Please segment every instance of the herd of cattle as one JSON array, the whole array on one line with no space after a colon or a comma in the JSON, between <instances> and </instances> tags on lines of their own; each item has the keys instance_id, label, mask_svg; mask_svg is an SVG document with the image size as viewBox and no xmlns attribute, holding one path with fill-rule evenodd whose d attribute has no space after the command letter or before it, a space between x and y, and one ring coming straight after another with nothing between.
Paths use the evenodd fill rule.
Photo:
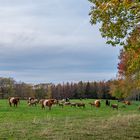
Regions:
<instances>
[{"instance_id":1,"label":"herd of cattle","mask_svg":"<svg viewBox=\"0 0 140 140\"><path fill-rule=\"evenodd\" d=\"M41 104L42 109L45 109L46 105L49 109L50 111L52 106L52 105L56 104L61 107L67 106L76 107L81 107L85 108L86 104L82 102L70 102L69 99L55 100L57 99L43 99L39 100L31 97L29 97L27 101L28 106L32 106L34 105L35 107L38 103ZM8 99L10 107L11 105L12 107L12 103L16 108L17 106L20 102L20 101L19 97L10 97ZM118 110L119 106L118 108L118 104L111 104L109 100L105 100L105 104L106 106L110 106L111 108L116 109ZM95 107L98 108L101 106L101 100L96 100L93 102L88 103L90 104L90 105ZM129 105L133 104L129 101L120 101L125 104L120 107L125 107L123 108L127 107L124 105ZM140 111L140 106L138 108Z\"/></svg>"}]
</instances>

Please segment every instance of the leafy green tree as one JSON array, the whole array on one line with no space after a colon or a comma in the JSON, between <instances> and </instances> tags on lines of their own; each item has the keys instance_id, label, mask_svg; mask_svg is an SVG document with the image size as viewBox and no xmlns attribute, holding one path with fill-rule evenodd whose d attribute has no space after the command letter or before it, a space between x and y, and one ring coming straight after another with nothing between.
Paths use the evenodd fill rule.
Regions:
<instances>
[{"instance_id":1,"label":"leafy green tree","mask_svg":"<svg viewBox=\"0 0 140 140\"><path fill-rule=\"evenodd\" d=\"M14 79L10 78L6 78L0 77L0 84L1 94L3 98L6 98L10 96L15 96L15 85L16 81Z\"/></svg>"},{"instance_id":2,"label":"leafy green tree","mask_svg":"<svg viewBox=\"0 0 140 140\"><path fill-rule=\"evenodd\" d=\"M125 39L127 39L131 32L139 25L140 21L140 4L139 0L88 0L92 3L92 7L90 11L91 23L91 24L95 24L99 23L101 24L101 28L100 29L102 37L107 38L107 43L114 45L118 45L116 44L123 45L125 42L124 38Z\"/></svg>"}]
</instances>

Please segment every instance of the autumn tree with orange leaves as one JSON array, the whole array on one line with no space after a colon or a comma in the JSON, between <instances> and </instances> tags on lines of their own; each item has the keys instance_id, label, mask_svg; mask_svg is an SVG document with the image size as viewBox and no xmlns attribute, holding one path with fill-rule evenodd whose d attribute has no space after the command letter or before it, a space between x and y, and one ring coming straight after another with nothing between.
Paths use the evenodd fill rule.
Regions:
<instances>
[{"instance_id":1,"label":"autumn tree with orange leaves","mask_svg":"<svg viewBox=\"0 0 140 140\"><path fill-rule=\"evenodd\" d=\"M102 37L107 39L107 43L112 45L114 46L118 45L122 45L124 47L123 48L120 52L118 68L118 73L119 77L118 82L114 82L114 86L112 85L111 91L113 91L119 95L120 93L124 96L130 96L131 93L135 93L135 90L140 92L140 0L89 0L92 4L92 9L91 7L90 13L91 21L90 19L91 24L95 24L100 23L101 27L100 30Z\"/></svg>"}]
</instances>

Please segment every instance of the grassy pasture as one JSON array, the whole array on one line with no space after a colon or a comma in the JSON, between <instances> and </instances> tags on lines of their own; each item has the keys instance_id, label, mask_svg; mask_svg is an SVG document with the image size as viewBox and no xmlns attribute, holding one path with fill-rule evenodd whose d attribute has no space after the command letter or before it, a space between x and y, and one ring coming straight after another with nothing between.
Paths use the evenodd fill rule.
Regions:
<instances>
[{"instance_id":1,"label":"grassy pasture","mask_svg":"<svg viewBox=\"0 0 140 140\"><path fill-rule=\"evenodd\" d=\"M66 106L62 108L58 106L53 106L50 112L47 107L45 110L42 110L40 105L37 105L37 107L29 107L26 101L21 101L19 107L9 107L7 100L0 100L0 139L5 140L43 140L47 139L62 140L114 140L118 139L121 140L136 140L140 139L140 112L138 109L140 102L133 102L133 105L127 106L124 108L122 107L123 103L119 103L119 110L116 110L105 106L105 101L101 100L101 107L99 108L91 107L88 103L94 100L83 100L82 102L86 103L86 108L81 108ZM73 100L70 102L81 102L78 100ZM117 101L111 101L111 103L118 103Z\"/></svg>"}]
</instances>

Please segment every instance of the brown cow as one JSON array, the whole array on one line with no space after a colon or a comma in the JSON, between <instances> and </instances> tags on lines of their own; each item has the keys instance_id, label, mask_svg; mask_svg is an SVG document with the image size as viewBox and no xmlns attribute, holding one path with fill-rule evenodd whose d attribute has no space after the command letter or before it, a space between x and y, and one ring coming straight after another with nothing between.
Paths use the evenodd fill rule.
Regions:
<instances>
[{"instance_id":1,"label":"brown cow","mask_svg":"<svg viewBox=\"0 0 140 140\"><path fill-rule=\"evenodd\" d=\"M71 103L71 107L76 107L76 103Z\"/></svg>"},{"instance_id":2,"label":"brown cow","mask_svg":"<svg viewBox=\"0 0 140 140\"><path fill-rule=\"evenodd\" d=\"M118 104L111 104L111 106L114 110L115 107L118 111Z\"/></svg>"},{"instance_id":3,"label":"brown cow","mask_svg":"<svg viewBox=\"0 0 140 140\"><path fill-rule=\"evenodd\" d=\"M101 104L100 101L101 100L95 100L94 104L96 105L94 106L99 108Z\"/></svg>"},{"instance_id":4,"label":"brown cow","mask_svg":"<svg viewBox=\"0 0 140 140\"><path fill-rule=\"evenodd\" d=\"M29 96L28 101L31 101L35 99L34 97L30 97Z\"/></svg>"},{"instance_id":5,"label":"brown cow","mask_svg":"<svg viewBox=\"0 0 140 140\"><path fill-rule=\"evenodd\" d=\"M85 103L76 103L77 107L81 107L85 108Z\"/></svg>"},{"instance_id":6,"label":"brown cow","mask_svg":"<svg viewBox=\"0 0 140 140\"><path fill-rule=\"evenodd\" d=\"M28 105L31 106L35 105L35 107L38 103L38 99L31 99L33 100L28 100Z\"/></svg>"},{"instance_id":7,"label":"brown cow","mask_svg":"<svg viewBox=\"0 0 140 140\"><path fill-rule=\"evenodd\" d=\"M51 109L51 108L55 101L55 99L42 99L40 102L42 106L42 110L44 108L45 110L45 106L48 106L50 111Z\"/></svg>"},{"instance_id":8,"label":"brown cow","mask_svg":"<svg viewBox=\"0 0 140 140\"><path fill-rule=\"evenodd\" d=\"M131 102L129 101L123 101L123 103L127 105L131 105Z\"/></svg>"},{"instance_id":9,"label":"brown cow","mask_svg":"<svg viewBox=\"0 0 140 140\"><path fill-rule=\"evenodd\" d=\"M59 106L63 108L64 106L64 104L60 102L61 103L58 103Z\"/></svg>"},{"instance_id":10,"label":"brown cow","mask_svg":"<svg viewBox=\"0 0 140 140\"><path fill-rule=\"evenodd\" d=\"M65 102L64 105L67 106L71 105L71 103L69 102Z\"/></svg>"},{"instance_id":11,"label":"brown cow","mask_svg":"<svg viewBox=\"0 0 140 140\"><path fill-rule=\"evenodd\" d=\"M16 105L16 108L19 102L20 102L19 97L9 97L8 99L10 107L12 107L12 103L13 104L15 108Z\"/></svg>"},{"instance_id":12,"label":"brown cow","mask_svg":"<svg viewBox=\"0 0 140 140\"><path fill-rule=\"evenodd\" d=\"M90 102L89 104L92 106L90 107L95 106L95 103Z\"/></svg>"},{"instance_id":13,"label":"brown cow","mask_svg":"<svg viewBox=\"0 0 140 140\"><path fill-rule=\"evenodd\" d=\"M40 99L39 102L39 104L42 104L45 99Z\"/></svg>"}]
</instances>

